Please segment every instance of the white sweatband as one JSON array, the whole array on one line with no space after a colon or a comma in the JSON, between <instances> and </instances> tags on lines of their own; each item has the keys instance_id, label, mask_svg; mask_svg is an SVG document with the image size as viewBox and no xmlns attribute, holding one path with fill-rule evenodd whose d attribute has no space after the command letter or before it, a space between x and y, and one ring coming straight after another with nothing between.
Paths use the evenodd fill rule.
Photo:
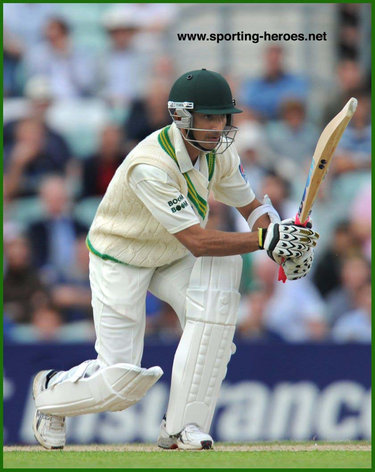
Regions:
<instances>
[{"instance_id":1,"label":"white sweatband","mask_svg":"<svg viewBox=\"0 0 375 472\"><path fill-rule=\"evenodd\" d=\"M270 219L271 223L277 223L281 221L279 214L273 206L271 201L267 194L263 197L263 204L253 210L249 216L247 220L249 227L251 232L254 225L257 220L264 214L268 214Z\"/></svg>"}]
</instances>

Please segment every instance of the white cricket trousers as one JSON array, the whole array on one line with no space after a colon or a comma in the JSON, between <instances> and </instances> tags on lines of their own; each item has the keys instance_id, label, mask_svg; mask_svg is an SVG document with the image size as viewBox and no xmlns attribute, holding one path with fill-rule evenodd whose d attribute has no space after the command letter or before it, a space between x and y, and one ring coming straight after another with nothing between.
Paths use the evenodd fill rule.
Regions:
<instances>
[{"instance_id":1,"label":"white cricket trousers","mask_svg":"<svg viewBox=\"0 0 375 472\"><path fill-rule=\"evenodd\" d=\"M119 363L128 363L140 366L143 352L146 317L145 306L146 295L148 290L157 297L170 304L175 311L183 328L185 324L185 296L193 266L196 259L193 255L188 255L182 259L171 264L158 268L143 268L125 265L108 260L104 260L90 252L90 280L92 295L93 314L96 333L96 339L95 348L98 355L98 361L103 367Z\"/></svg>"}]
</instances>

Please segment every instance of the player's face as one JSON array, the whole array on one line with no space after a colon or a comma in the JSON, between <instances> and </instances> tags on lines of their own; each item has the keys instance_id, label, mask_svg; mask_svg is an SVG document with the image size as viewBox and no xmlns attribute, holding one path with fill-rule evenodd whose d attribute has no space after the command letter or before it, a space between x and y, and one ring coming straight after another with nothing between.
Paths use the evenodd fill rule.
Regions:
<instances>
[{"instance_id":1,"label":"player's face","mask_svg":"<svg viewBox=\"0 0 375 472\"><path fill-rule=\"evenodd\" d=\"M204 141L204 143L200 142L201 146L208 150L214 149L218 145L223 131L226 125L226 115L211 115L198 113L194 113L194 117L193 126L197 129L201 129L201 131L194 130L194 136L197 141Z\"/></svg>"}]
</instances>

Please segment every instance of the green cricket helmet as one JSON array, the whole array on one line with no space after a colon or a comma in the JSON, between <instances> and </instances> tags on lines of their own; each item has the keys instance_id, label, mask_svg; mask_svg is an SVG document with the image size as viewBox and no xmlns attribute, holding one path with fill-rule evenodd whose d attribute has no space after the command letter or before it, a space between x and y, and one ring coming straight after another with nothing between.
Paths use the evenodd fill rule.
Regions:
<instances>
[{"instance_id":1,"label":"green cricket helmet","mask_svg":"<svg viewBox=\"0 0 375 472\"><path fill-rule=\"evenodd\" d=\"M211 71L204 69L187 72L179 77L173 85L169 96L168 107L169 113L178 128L187 130L186 135L181 133L184 139L199 150L208 151L202 146L213 143L210 141L197 140L194 136L194 131L211 131L194 127L194 116L192 112L211 115L226 115L226 125L216 146L215 150L217 154L223 153L233 142L238 129L232 125L232 114L241 112L243 111L235 107L235 101L232 97L231 89L223 76L216 72Z\"/></svg>"}]
</instances>

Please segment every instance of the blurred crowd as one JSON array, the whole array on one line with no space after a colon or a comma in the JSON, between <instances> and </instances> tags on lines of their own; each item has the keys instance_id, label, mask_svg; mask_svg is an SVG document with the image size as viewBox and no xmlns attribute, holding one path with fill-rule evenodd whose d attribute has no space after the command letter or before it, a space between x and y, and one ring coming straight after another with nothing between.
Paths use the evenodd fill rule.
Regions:
<instances>
[{"instance_id":1,"label":"blurred crowd","mask_svg":"<svg viewBox=\"0 0 375 472\"><path fill-rule=\"evenodd\" d=\"M166 41L170 25L179 15L178 4L98 4L84 5L93 17L91 23L79 24L77 10L70 11L65 4L13 4L4 4L4 132L4 339L11 342L76 341L94 340L88 270L88 252L84 240L97 206L118 166L132 147L150 133L170 123L166 105L170 87L180 72L167 54ZM259 199L268 194L282 218L292 217L296 212L317 140L322 129L352 95L358 99L358 108L338 147L332 166L319 194L313 213L314 226L321 234L312 272L306 278L284 284L277 282L277 265L261 252L243 255L242 298L236 337L254 342L371 342L371 175L370 80L358 57L360 4L337 4L338 23L336 71L325 107L321 109L319 119L312 120L309 105L312 79L285 68L286 49L277 44L265 46L261 57L263 70L259 77L227 76L239 106L245 112L235 118L239 131L235 140L245 173ZM146 335L160 342L178 339L181 332L176 315L168 305L148 294ZM247 231L247 224L235 210L211 200L208 227L229 231Z\"/></svg>"}]
</instances>

